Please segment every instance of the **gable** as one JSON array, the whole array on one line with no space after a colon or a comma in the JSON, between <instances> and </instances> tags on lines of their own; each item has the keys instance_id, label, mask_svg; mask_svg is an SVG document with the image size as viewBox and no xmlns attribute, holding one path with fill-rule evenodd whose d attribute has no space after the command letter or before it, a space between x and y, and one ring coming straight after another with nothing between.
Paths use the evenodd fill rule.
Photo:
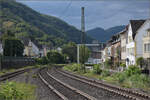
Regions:
<instances>
[{"instance_id":1,"label":"gable","mask_svg":"<svg viewBox=\"0 0 150 100\"><path fill-rule=\"evenodd\" d=\"M144 24L138 29L136 33L137 35L136 34L135 38L136 40L139 36L139 39L141 37L142 39L144 35L145 36L147 34L147 30L150 29L150 19L149 19L147 20L146 20Z\"/></svg>"},{"instance_id":2,"label":"gable","mask_svg":"<svg viewBox=\"0 0 150 100\"><path fill-rule=\"evenodd\" d=\"M148 27L149 27L149 28L146 29L149 29L150 28L150 23L150 19L148 19L144 22L143 26L142 24L141 26L137 31L137 33L143 29L143 28Z\"/></svg>"},{"instance_id":3,"label":"gable","mask_svg":"<svg viewBox=\"0 0 150 100\"><path fill-rule=\"evenodd\" d=\"M144 24L145 20L130 20L130 22L132 30L132 33L133 41L135 37L138 29Z\"/></svg>"}]
</instances>

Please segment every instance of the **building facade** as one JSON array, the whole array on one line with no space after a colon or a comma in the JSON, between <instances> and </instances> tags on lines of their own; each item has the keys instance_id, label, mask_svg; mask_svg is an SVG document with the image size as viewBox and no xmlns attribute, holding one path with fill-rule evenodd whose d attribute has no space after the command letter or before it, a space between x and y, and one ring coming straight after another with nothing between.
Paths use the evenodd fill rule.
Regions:
<instances>
[{"instance_id":1,"label":"building facade","mask_svg":"<svg viewBox=\"0 0 150 100\"><path fill-rule=\"evenodd\" d=\"M146 20L146 21L139 30L139 32L145 33L144 34L142 40L142 54L143 58L147 61L144 63L146 63L149 70L150 70L150 19Z\"/></svg>"},{"instance_id":2,"label":"building facade","mask_svg":"<svg viewBox=\"0 0 150 100\"><path fill-rule=\"evenodd\" d=\"M127 29L124 29L124 30L120 32L120 36L121 46L120 44L121 48L121 62L124 63L126 62L126 50L127 36Z\"/></svg>"},{"instance_id":3,"label":"building facade","mask_svg":"<svg viewBox=\"0 0 150 100\"><path fill-rule=\"evenodd\" d=\"M147 33L143 38L143 58L148 62L146 62L149 69L150 71L150 28L149 30L148 28Z\"/></svg>"},{"instance_id":4,"label":"building facade","mask_svg":"<svg viewBox=\"0 0 150 100\"><path fill-rule=\"evenodd\" d=\"M126 51L127 49L126 53L127 57L126 62L127 67L130 65L135 65L136 63L136 47L137 45L135 41L135 36L137 35L137 31L145 21L146 20L130 20L130 22L128 26L127 38Z\"/></svg>"}]
</instances>

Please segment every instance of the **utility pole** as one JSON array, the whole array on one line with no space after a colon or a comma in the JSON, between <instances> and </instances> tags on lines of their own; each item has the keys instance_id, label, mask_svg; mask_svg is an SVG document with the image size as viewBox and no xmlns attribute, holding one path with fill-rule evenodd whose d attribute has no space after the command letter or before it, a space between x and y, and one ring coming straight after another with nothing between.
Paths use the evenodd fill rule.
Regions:
<instances>
[{"instance_id":1,"label":"utility pole","mask_svg":"<svg viewBox=\"0 0 150 100\"><path fill-rule=\"evenodd\" d=\"M83 67L84 73L85 71L85 20L84 11L84 7L82 7L81 10L81 29L82 33L81 38L81 43L83 47L82 50L82 54L83 52L82 57L82 62L81 62Z\"/></svg>"},{"instance_id":2,"label":"utility pole","mask_svg":"<svg viewBox=\"0 0 150 100\"><path fill-rule=\"evenodd\" d=\"M85 24L84 11L84 7L82 7L81 10L82 11L81 14L82 14L81 17L81 29L82 33L81 38L81 44L85 44Z\"/></svg>"},{"instance_id":3,"label":"utility pole","mask_svg":"<svg viewBox=\"0 0 150 100\"><path fill-rule=\"evenodd\" d=\"M82 64L84 64L84 58L85 58L85 18L84 18L85 16L84 16L84 7L81 8L81 32L83 33L81 34L81 46L83 46L83 48L82 48L82 53L81 54L83 55L81 57L82 59L81 59L82 61L81 62ZM79 52L81 51L79 49L80 49L80 44L79 45L77 45L77 62L78 64L80 63L80 53ZM83 54L82 53L83 53Z\"/></svg>"},{"instance_id":4,"label":"utility pole","mask_svg":"<svg viewBox=\"0 0 150 100\"><path fill-rule=\"evenodd\" d=\"M80 57L79 54L80 56L79 52L79 48L80 44L77 44L77 63L80 64L80 60L79 57Z\"/></svg>"}]
</instances>

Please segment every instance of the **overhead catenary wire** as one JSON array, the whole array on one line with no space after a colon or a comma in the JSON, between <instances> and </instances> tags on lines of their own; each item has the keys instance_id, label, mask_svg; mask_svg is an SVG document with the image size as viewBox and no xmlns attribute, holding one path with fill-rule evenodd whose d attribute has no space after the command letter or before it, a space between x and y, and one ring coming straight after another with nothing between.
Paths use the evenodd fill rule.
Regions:
<instances>
[{"instance_id":1,"label":"overhead catenary wire","mask_svg":"<svg viewBox=\"0 0 150 100\"><path fill-rule=\"evenodd\" d=\"M59 18L62 18L68 10L70 7L72 3L72 0L70 0L69 4L68 4L61 14L60 13Z\"/></svg>"}]
</instances>

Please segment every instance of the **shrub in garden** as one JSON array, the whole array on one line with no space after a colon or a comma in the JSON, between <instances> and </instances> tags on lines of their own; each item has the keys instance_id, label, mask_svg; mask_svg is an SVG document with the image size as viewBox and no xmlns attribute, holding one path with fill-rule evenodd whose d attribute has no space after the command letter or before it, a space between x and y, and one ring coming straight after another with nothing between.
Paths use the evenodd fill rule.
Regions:
<instances>
[{"instance_id":1,"label":"shrub in garden","mask_svg":"<svg viewBox=\"0 0 150 100\"><path fill-rule=\"evenodd\" d=\"M131 76L137 74L141 74L141 71L139 67L132 65L128 67L129 68L125 70L125 72L127 76Z\"/></svg>"},{"instance_id":2,"label":"shrub in garden","mask_svg":"<svg viewBox=\"0 0 150 100\"><path fill-rule=\"evenodd\" d=\"M100 64L95 64L93 67L93 73L97 74L101 74L102 71L100 67L101 67Z\"/></svg>"}]
</instances>

